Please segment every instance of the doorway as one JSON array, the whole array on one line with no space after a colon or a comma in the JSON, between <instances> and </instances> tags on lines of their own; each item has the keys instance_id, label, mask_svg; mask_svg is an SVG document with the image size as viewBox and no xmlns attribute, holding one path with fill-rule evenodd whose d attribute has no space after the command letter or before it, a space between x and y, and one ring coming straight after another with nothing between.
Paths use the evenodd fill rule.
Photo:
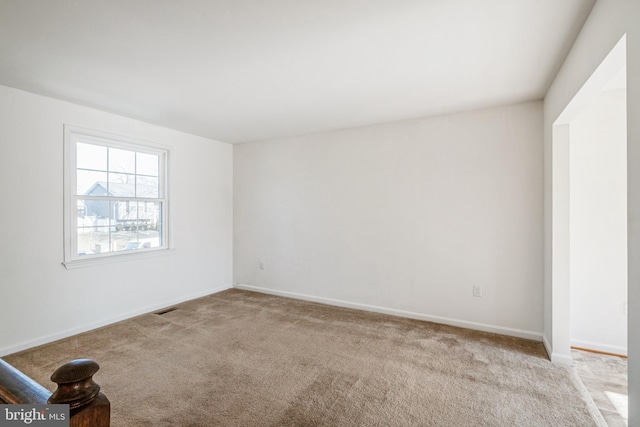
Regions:
<instances>
[{"instance_id":1,"label":"doorway","mask_svg":"<svg viewBox=\"0 0 640 427\"><path fill-rule=\"evenodd\" d=\"M552 200L552 316L553 362L572 365L571 346L607 353L627 355L627 274L627 166L626 59L626 39L624 35L571 101L553 125Z\"/></svg>"},{"instance_id":2,"label":"doorway","mask_svg":"<svg viewBox=\"0 0 640 427\"><path fill-rule=\"evenodd\" d=\"M554 362L571 365L571 350L572 334L581 328L572 328L571 304L572 300L572 283L588 279L587 285L581 287L594 294L582 300L589 300L581 310L590 312L589 317L597 320L602 311L597 296L610 282L607 272L611 265L602 262L602 235L608 232L610 221L605 225L597 224L598 232L593 232L592 226L611 213L611 197L604 201L612 191L611 187L622 185L622 195L617 187L618 197L614 211L620 213L619 203L623 203L622 224L619 217L615 220L618 227L625 227L616 232L617 273L618 289L621 275L626 288L626 236L620 237L621 233L626 235L626 103L624 99L626 95L626 36L620 40L571 101L553 125L552 204L553 227L552 234L552 282L553 354ZM607 312L618 317L625 314L626 289L624 298L605 307ZM602 153L610 154L608 143L612 138L612 132L616 133L617 153L612 159L602 159ZM579 270L586 263L598 263L598 280L591 280L588 269ZM606 121L599 114L611 107L611 101L617 106L617 114L611 114ZM603 179L599 174L608 169L608 175L617 177ZM612 352L621 352L623 345L618 344ZM582 339L596 344L602 339ZM610 171L616 164L625 170ZM607 334L606 328L597 335L601 337ZM624 331L624 350L626 354L626 331ZM599 212L591 212L595 206ZM601 187L594 191L593 185ZM619 291L616 298L622 298ZM576 203L572 212L572 202Z\"/></svg>"},{"instance_id":3,"label":"doorway","mask_svg":"<svg viewBox=\"0 0 640 427\"><path fill-rule=\"evenodd\" d=\"M626 68L622 68L581 110L569 125L569 176L570 280L570 337L572 347L627 356L627 203Z\"/></svg>"}]
</instances>

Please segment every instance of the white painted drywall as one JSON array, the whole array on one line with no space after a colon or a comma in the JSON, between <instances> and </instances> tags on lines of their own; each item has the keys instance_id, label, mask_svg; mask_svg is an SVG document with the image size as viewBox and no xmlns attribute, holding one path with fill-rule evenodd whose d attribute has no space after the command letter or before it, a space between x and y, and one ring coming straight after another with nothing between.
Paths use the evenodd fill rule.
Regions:
<instances>
[{"instance_id":1,"label":"white painted drywall","mask_svg":"<svg viewBox=\"0 0 640 427\"><path fill-rule=\"evenodd\" d=\"M207 139L152 125L96 110L0 86L0 222L0 355L29 347L183 300L210 293L232 285L232 146ZM67 270L61 264L63 256L63 127L64 123L161 143L170 147L170 202L173 250L157 257L139 260Z\"/></svg>"},{"instance_id":2,"label":"white painted drywall","mask_svg":"<svg viewBox=\"0 0 640 427\"><path fill-rule=\"evenodd\" d=\"M570 124L570 240L571 342L573 346L621 354L627 354L627 317L624 310L627 299L627 211L626 118L626 88L603 92L589 103Z\"/></svg>"},{"instance_id":3,"label":"white painted drywall","mask_svg":"<svg viewBox=\"0 0 640 427\"><path fill-rule=\"evenodd\" d=\"M460 321L469 326L491 326L504 332L539 338L542 331L543 236L542 121L541 101L464 113L384 124L280 140L234 145L234 282L267 291L448 321ZM483 286L482 298L472 296L472 285Z\"/></svg>"},{"instance_id":4,"label":"white painted drywall","mask_svg":"<svg viewBox=\"0 0 640 427\"><path fill-rule=\"evenodd\" d=\"M628 324L629 382L629 425L640 425L640 328L633 325L640 325L640 121L634 118L640 117L640 24L640 3L636 0L609 0L597 2L559 72L553 82L544 100L545 176L545 337L552 353L568 351L570 345L568 332L570 328L568 316L569 301L556 301L556 287L552 280L556 266L552 263L554 242L552 238L556 225L553 221L553 180L554 148L552 144L553 124L590 76L626 32L627 38L627 119L628 223L628 290L629 312Z\"/></svg>"},{"instance_id":5,"label":"white painted drywall","mask_svg":"<svg viewBox=\"0 0 640 427\"><path fill-rule=\"evenodd\" d=\"M552 300L554 307L565 307L564 311L555 309L553 319L555 325L564 324L567 328L555 328L552 335L547 335L546 324L544 342L552 362L569 366L573 363L570 351L570 268L570 241L569 237L570 215L569 203L570 175L568 166L570 159L570 133L568 124L553 125L553 167L552 171L553 181L552 201L545 199L545 209L548 203L553 205L553 238L549 240L552 244L551 248L545 247L545 275L547 264L547 256L552 252L553 258L552 280L554 284L552 299L545 285L545 321L547 321L546 311L551 309L550 305ZM555 342L566 343L566 347L554 345ZM549 182L545 179L545 190ZM547 165L545 163L545 174ZM560 352L559 347L564 351Z\"/></svg>"}]
</instances>

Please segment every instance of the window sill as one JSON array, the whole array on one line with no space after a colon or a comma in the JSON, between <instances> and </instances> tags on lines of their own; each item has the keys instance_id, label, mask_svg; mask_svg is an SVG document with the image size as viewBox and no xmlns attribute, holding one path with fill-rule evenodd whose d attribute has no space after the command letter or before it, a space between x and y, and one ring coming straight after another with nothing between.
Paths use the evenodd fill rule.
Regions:
<instances>
[{"instance_id":1,"label":"window sill","mask_svg":"<svg viewBox=\"0 0 640 427\"><path fill-rule=\"evenodd\" d=\"M138 260L157 257L167 255L173 251L173 248L159 248L132 253L130 252L122 254L118 254L102 256L97 256L84 259L77 259L60 263L68 270L98 265L118 263Z\"/></svg>"}]
</instances>

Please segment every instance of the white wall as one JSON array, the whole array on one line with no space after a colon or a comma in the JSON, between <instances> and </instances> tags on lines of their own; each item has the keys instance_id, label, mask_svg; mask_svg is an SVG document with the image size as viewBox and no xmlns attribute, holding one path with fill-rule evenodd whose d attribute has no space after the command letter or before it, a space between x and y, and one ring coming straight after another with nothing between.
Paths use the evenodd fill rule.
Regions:
<instances>
[{"instance_id":1,"label":"white wall","mask_svg":"<svg viewBox=\"0 0 640 427\"><path fill-rule=\"evenodd\" d=\"M627 318L624 308L627 298L627 211L626 124L626 89L604 91L589 104L570 124L570 248L571 342L573 346L621 354L627 354Z\"/></svg>"},{"instance_id":2,"label":"white wall","mask_svg":"<svg viewBox=\"0 0 640 427\"><path fill-rule=\"evenodd\" d=\"M274 141L234 145L234 282L251 289L388 312L539 339L542 331L543 236L542 125L542 102L529 103L451 115L385 124ZM483 285L484 297L472 297L472 285Z\"/></svg>"},{"instance_id":3,"label":"white wall","mask_svg":"<svg viewBox=\"0 0 640 427\"><path fill-rule=\"evenodd\" d=\"M84 107L0 86L0 235L0 355L6 354L183 300L210 293L232 284L232 146ZM170 207L174 250L154 258L67 270L61 264L63 256L63 128L64 123L161 143L171 147L170 182Z\"/></svg>"},{"instance_id":4,"label":"white wall","mask_svg":"<svg viewBox=\"0 0 640 427\"><path fill-rule=\"evenodd\" d=\"M628 230L628 289L629 311L628 325L629 379L629 425L640 425L640 329L636 325L640 325L640 121L636 119L640 114L640 24L640 3L636 0L599 0L595 5L582 30L554 81L544 100L545 152L545 337L552 353L569 351L569 322L567 317L569 301L563 296L569 289L557 289L552 280L556 266L552 261L554 254L554 228L558 225L553 218L553 202L556 198L553 192L554 170L553 124L574 96L625 33L627 37L627 110Z\"/></svg>"}]
</instances>

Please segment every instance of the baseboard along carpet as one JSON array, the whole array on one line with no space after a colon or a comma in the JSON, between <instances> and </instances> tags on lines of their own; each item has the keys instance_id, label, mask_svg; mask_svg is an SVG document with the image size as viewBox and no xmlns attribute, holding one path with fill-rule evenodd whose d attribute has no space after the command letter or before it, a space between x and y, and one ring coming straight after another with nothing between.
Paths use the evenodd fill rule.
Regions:
<instances>
[{"instance_id":1,"label":"baseboard along carpet","mask_svg":"<svg viewBox=\"0 0 640 427\"><path fill-rule=\"evenodd\" d=\"M572 381L571 370L551 364L541 343L460 328L232 289L181 304L163 314L147 314L3 358L51 390L55 388L48 378L57 367L74 358L92 358L102 367L95 377L112 404L112 426L456 426L596 426L586 402Z\"/></svg>"}]
</instances>

